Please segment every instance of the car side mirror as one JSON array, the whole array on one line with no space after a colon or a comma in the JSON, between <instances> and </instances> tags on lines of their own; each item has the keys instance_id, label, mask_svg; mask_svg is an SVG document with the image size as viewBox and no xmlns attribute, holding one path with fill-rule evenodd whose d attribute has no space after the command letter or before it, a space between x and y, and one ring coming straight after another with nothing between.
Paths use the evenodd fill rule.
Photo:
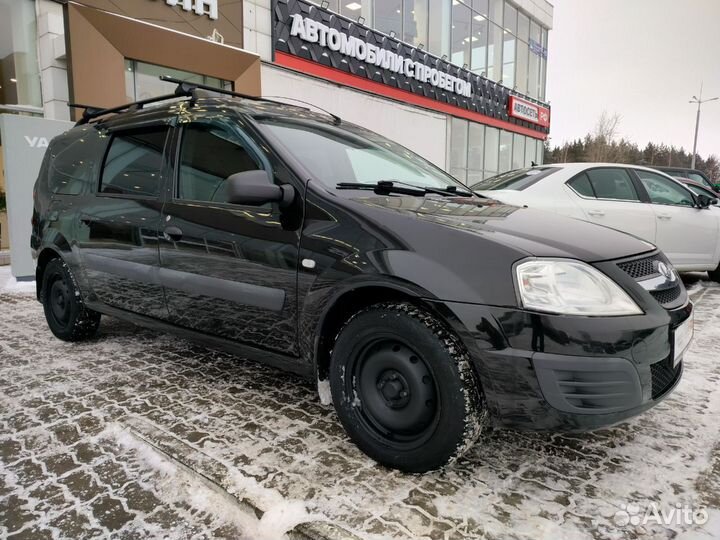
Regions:
<instances>
[{"instance_id":1,"label":"car side mirror","mask_svg":"<svg viewBox=\"0 0 720 540\"><path fill-rule=\"evenodd\" d=\"M704 194L698 194L697 196L698 206L701 208L707 208L712 205L718 205L718 198L712 198Z\"/></svg>"},{"instance_id":2,"label":"car side mirror","mask_svg":"<svg viewBox=\"0 0 720 540\"><path fill-rule=\"evenodd\" d=\"M281 186L274 183L266 170L251 170L233 174L226 179L227 185L227 203L254 206L260 206L267 203L279 203L281 209L291 205L295 197L295 190L291 185L287 184Z\"/></svg>"}]
</instances>

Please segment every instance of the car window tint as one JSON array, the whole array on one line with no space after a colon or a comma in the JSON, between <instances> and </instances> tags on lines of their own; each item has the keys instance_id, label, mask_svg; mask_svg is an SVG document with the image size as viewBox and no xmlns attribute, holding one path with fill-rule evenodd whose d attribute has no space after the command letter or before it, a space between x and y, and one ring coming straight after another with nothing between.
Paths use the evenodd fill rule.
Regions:
<instances>
[{"instance_id":1,"label":"car window tint","mask_svg":"<svg viewBox=\"0 0 720 540\"><path fill-rule=\"evenodd\" d=\"M597 169L591 169L586 172L596 197L602 199L626 200L631 201L640 201L631 179L627 171L621 168L599 168Z\"/></svg>"},{"instance_id":2,"label":"car window tint","mask_svg":"<svg viewBox=\"0 0 720 540\"><path fill-rule=\"evenodd\" d=\"M77 195L83 192L92 185L97 178L97 173L104 154L108 139L100 134L94 127L86 128L79 136L67 136L53 142L49 149L50 156L49 167L49 186L52 193L71 195Z\"/></svg>"},{"instance_id":3,"label":"car window tint","mask_svg":"<svg viewBox=\"0 0 720 540\"><path fill-rule=\"evenodd\" d=\"M101 192L111 194L134 195L156 197L160 187L163 152L169 128L167 125L128 132L117 133L113 135L103 169L101 184Z\"/></svg>"},{"instance_id":4,"label":"car window tint","mask_svg":"<svg viewBox=\"0 0 720 540\"><path fill-rule=\"evenodd\" d=\"M583 196L588 197L594 198L595 196L594 192L589 179L585 173L583 173L576 177L569 182L568 183L577 193Z\"/></svg>"},{"instance_id":5,"label":"car window tint","mask_svg":"<svg viewBox=\"0 0 720 540\"><path fill-rule=\"evenodd\" d=\"M550 175L559 170L557 167L534 167L530 168L519 169L493 176L471 185L472 191L497 190L510 190L521 191L528 188L542 179Z\"/></svg>"},{"instance_id":6,"label":"car window tint","mask_svg":"<svg viewBox=\"0 0 720 540\"><path fill-rule=\"evenodd\" d=\"M218 124L201 123L185 126L182 137L177 197L184 200L211 202L227 202L227 186L226 179L233 174L253 170L264 169L259 160L254 157L241 137L232 128Z\"/></svg>"},{"instance_id":7,"label":"car window tint","mask_svg":"<svg viewBox=\"0 0 720 540\"><path fill-rule=\"evenodd\" d=\"M682 186L669 179L657 174L642 170L635 170L639 177L649 196L652 203L659 204L689 206L694 206L694 201L690 192Z\"/></svg>"}]
</instances>

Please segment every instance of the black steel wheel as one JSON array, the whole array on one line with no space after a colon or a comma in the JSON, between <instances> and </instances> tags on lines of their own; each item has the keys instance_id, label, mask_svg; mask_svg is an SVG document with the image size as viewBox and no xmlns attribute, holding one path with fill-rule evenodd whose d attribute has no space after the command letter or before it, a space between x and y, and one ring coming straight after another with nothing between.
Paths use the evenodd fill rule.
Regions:
<instances>
[{"instance_id":1,"label":"black steel wheel","mask_svg":"<svg viewBox=\"0 0 720 540\"><path fill-rule=\"evenodd\" d=\"M467 354L457 339L427 313L409 304L381 304L367 309L353 317L341 330L332 353L330 372L330 382L334 404L343 425L354 442L368 455L384 465L410 472L422 472L443 466L463 453L478 435L484 419L479 391L471 371Z\"/></svg>"},{"instance_id":2,"label":"black steel wheel","mask_svg":"<svg viewBox=\"0 0 720 540\"><path fill-rule=\"evenodd\" d=\"M84 304L79 290L67 264L62 259L54 259L47 264L43 276L41 295L41 300L43 304L45 316L49 327L55 336L65 341L78 341L90 338L96 333L99 326L101 316L98 312L88 309Z\"/></svg>"}]
</instances>

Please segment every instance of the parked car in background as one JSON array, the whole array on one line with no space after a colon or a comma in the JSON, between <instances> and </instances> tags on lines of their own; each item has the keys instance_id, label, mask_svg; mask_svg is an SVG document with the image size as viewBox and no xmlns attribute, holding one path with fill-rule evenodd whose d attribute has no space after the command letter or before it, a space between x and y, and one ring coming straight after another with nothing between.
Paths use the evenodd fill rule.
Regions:
<instances>
[{"instance_id":1,"label":"parked car in background","mask_svg":"<svg viewBox=\"0 0 720 540\"><path fill-rule=\"evenodd\" d=\"M675 179L688 187L691 191L697 195L705 195L716 202L710 204L717 204L717 200L720 195L715 191L709 187L705 184L699 183L689 179L682 177L675 177Z\"/></svg>"},{"instance_id":2,"label":"parked car in background","mask_svg":"<svg viewBox=\"0 0 720 540\"><path fill-rule=\"evenodd\" d=\"M650 168L628 165L593 163L570 163L542 166L517 170L486 179L471 186L475 192L502 202L546 210L607 226L630 233L655 244L664 252L679 271L708 271L711 278L720 282L720 211L711 207L713 198L705 195L696 195L686 186L663 173Z\"/></svg>"},{"instance_id":3,"label":"parked car in background","mask_svg":"<svg viewBox=\"0 0 720 540\"><path fill-rule=\"evenodd\" d=\"M653 166L652 168L660 171L670 176L677 178L684 178L704 185L715 192L720 192L720 186L717 182L717 179L711 179L703 172L695 169L676 167L657 167Z\"/></svg>"},{"instance_id":4,"label":"parked car in background","mask_svg":"<svg viewBox=\"0 0 720 540\"><path fill-rule=\"evenodd\" d=\"M610 229L522 207L500 205L477 196L445 172L391 140L332 116L267 100L202 92L185 83L172 95L157 98L155 107L132 104L109 111L87 111L77 126L52 140L35 186L32 244L37 261L37 291L50 329L60 340L79 341L96 334L102 313L174 333L302 374L318 383L321 396L331 402L351 439L368 455L389 467L418 472L442 466L466 452L490 418L499 425L535 429L583 430L615 423L652 407L670 393L681 379L683 354L693 335L692 302L664 255L648 242Z\"/></svg>"}]
</instances>

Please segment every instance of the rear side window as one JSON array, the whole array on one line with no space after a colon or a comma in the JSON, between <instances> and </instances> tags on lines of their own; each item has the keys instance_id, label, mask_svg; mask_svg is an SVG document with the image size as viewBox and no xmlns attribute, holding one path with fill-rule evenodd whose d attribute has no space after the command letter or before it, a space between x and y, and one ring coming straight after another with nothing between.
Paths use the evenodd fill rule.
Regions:
<instances>
[{"instance_id":1,"label":"rear side window","mask_svg":"<svg viewBox=\"0 0 720 540\"><path fill-rule=\"evenodd\" d=\"M168 125L113 134L103 169L100 188L100 192L108 194L131 195L149 197L157 197L160 187L164 148L169 130Z\"/></svg>"},{"instance_id":2,"label":"rear side window","mask_svg":"<svg viewBox=\"0 0 720 540\"><path fill-rule=\"evenodd\" d=\"M583 173L567 183L579 194L586 197L594 198L595 194L591 185L590 181L588 177L585 173Z\"/></svg>"},{"instance_id":3,"label":"rear side window","mask_svg":"<svg viewBox=\"0 0 720 540\"><path fill-rule=\"evenodd\" d=\"M71 132L71 136L67 136L53 143L49 150L50 157L48 175L49 187L52 194L77 195L90 190L96 179L108 140L106 136L102 136L94 127L88 127L79 134Z\"/></svg>"},{"instance_id":4,"label":"rear side window","mask_svg":"<svg viewBox=\"0 0 720 540\"><path fill-rule=\"evenodd\" d=\"M639 201L639 198L630 176L626 170L621 168L599 168L585 171L594 192L594 196L600 199L605 199L635 201Z\"/></svg>"},{"instance_id":5,"label":"rear side window","mask_svg":"<svg viewBox=\"0 0 720 540\"><path fill-rule=\"evenodd\" d=\"M226 178L237 173L264 168L249 150L248 146L234 130L220 124L198 124L186 126L183 132L181 147L177 197L186 200L223 203L227 201L227 189Z\"/></svg>"}]
</instances>

